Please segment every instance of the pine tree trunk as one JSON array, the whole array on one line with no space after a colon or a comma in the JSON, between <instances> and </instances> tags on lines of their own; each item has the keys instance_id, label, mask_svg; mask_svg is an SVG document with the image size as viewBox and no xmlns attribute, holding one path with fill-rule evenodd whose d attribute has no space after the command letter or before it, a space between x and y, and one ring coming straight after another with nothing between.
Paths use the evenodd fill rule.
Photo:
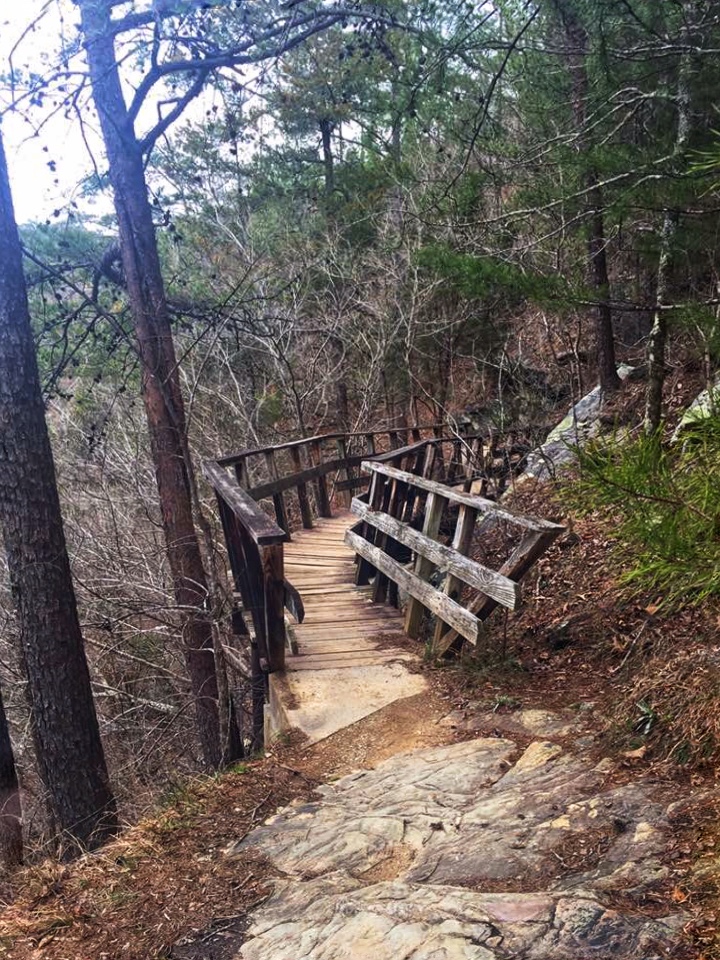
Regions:
<instances>
[{"instance_id":1,"label":"pine tree trunk","mask_svg":"<svg viewBox=\"0 0 720 960\"><path fill-rule=\"evenodd\" d=\"M53 460L46 423L31 328L19 238L15 222L4 151L0 142L0 518L28 681L32 729L40 775L46 787L56 824L74 844L91 848L100 845L118 827L92 695L63 528Z\"/></svg>"},{"instance_id":2,"label":"pine tree trunk","mask_svg":"<svg viewBox=\"0 0 720 960\"><path fill-rule=\"evenodd\" d=\"M589 221L588 256L589 273L597 298L595 310L596 354L599 382L603 392L611 392L618 389L621 382L617 372L612 313L609 300L610 288L606 248L607 242L605 234L603 193L599 184L597 172L591 163L582 175L586 190L585 211ZM589 85L587 69L588 45L588 33L566 0L555 0L563 21L569 53L569 61L572 72L572 88L573 112L575 117L577 154L581 157L587 148L585 127L586 123Z\"/></svg>"},{"instance_id":3,"label":"pine tree trunk","mask_svg":"<svg viewBox=\"0 0 720 960\"><path fill-rule=\"evenodd\" d=\"M142 391L147 417L169 563L173 579L175 599L184 614L183 635L184 655L195 701L197 726L205 764L217 768L221 758L217 684L206 576L193 519L185 414L152 214L145 181L142 150L124 100L110 27L110 5L99 0L81 0L80 7L93 93L106 148L119 228L123 269L142 366Z\"/></svg>"}]
</instances>

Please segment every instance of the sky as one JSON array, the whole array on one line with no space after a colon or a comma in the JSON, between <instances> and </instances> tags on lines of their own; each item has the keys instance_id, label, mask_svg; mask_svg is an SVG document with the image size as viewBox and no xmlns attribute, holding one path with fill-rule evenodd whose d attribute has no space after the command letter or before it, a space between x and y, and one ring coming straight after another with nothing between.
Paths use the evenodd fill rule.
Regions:
<instances>
[{"instance_id":1,"label":"sky","mask_svg":"<svg viewBox=\"0 0 720 960\"><path fill-rule=\"evenodd\" d=\"M0 0L0 108L2 112L2 127L17 219L19 223L64 218L72 209L72 201L79 201L78 182L94 168L77 123L68 119L61 113L42 126L44 111L10 110L12 99L9 78L12 66L16 71L29 68L42 72L56 49L62 30L71 31L76 20L76 9L69 0L25 0L19 4L12 0ZM93 137L90 124L88 135L90 146L102 167L102 154L98 140ZM38 18L37 26L23 37L24 32ZM94 209L86 200L81 202L85 208Z\"/></svg>"},{"instance_id":2,"label":"sky","mask_svg":"<svg viewBox=\"0 0 720 960\"><path fill-rule=\"evenodd\" d=\"M95 217L111 213L112 205L110 195L83 196L78 184L96 169L104 174L106 165L96 117L87 91L81 105L82 125L74 114L68 116L61 110L48 120L49 100L40 108L27 110L25 106L12 110L13 94L9 79L14 69L16 76L29 69L42 75L55 62L61 36L75 38L79 15L72 0L0 0L0 113L16 214L17 223L53 221L61 222L77 210ZM209 89L184 113L184 119L199 120L214 100L215 94ZM137 120L139 131L152 125L156 120L157 102L151 95ZM146 8L151 0L128 0L124 7L119 3L114 11L117 16L130 10L138 11ZM126 65L123 82L128 82ZM157 98L163 94L158 87Z\"/></svg>"}]
</instances>

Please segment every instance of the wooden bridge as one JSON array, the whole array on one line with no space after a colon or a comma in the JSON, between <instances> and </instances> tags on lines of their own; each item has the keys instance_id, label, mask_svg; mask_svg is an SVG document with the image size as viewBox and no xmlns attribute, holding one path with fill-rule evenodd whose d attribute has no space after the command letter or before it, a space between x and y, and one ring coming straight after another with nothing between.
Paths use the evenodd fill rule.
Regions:
<instances>
[{"instance_id":1,"label":"wooden bridge","mask_svg":"<svg viewBox=\"0 0 720 960\"><path fill-rule=\"evenodd\" d=\"M446 435L447 427L437 425L360 433L333 433L241 452L204 465L204 473L216 494L233 583L233 641L223 646L227 667L252 683L253 744L260 746L267 721L275 732L295 725L316 740L403 696L419 692L424 681L407 667L425 651L439 657L465 643L478 644L485 620L499 605L515 611L521 603L521 579L564 528L556 524L515 514L482 495L498 477L513 469L512 455L497 437Z\"/></svg>"}]
</instances>

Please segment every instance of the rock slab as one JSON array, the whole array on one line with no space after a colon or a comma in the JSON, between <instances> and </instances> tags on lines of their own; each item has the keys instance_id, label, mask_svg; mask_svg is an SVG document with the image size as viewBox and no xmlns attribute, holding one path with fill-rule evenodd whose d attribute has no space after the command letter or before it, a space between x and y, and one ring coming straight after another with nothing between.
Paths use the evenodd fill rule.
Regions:
<instances>
[{"instance_id":1,"label":"rock slab","mask_svg":"<svg viewBox=\"0 0 720 960\"><path fill-rule=\"evenodd\" d=\"M407 754L320 788L318 801L286 807L227 853L241 856L252 850L268 858L280 875L273 894L253 916L237 960L527 960L654 959L675 955L687 917L681 909L647 910L648 896L668 875L661 858L670 826L667 807L645 783L613 784L608 763L594 764L569 754L550 740L538 740L522 751L510 739L488 738Z\"/></svg>"}]
</instances>

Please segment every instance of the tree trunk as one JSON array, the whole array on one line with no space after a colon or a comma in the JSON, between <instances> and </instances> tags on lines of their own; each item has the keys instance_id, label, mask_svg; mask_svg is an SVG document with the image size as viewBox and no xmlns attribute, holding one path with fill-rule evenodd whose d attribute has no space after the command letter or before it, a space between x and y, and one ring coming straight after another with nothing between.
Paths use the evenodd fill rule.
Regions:
<instances>
[{"instance_id":1,"label":"tree trunk","mask_svg":"<svg viewBox=\"0 0 720 960\"><path fill-rule=\"evenodd\" d=\"M20 865L23 859L22 816L19 786L11 740L1 692L0 693L0 862L9 871Z\"/></svg>"},{"instance_id":2,"label":"tree trunk","mask_svg":"<svg viewBox=\"0 0 720 960\"><path fill-rule=\"evenodd\" d=\"M612 314L609 299L610 292L604 219L604 201L596 170L591 163L582 175L586 191L585 212L589 220L588 255L589 274L597 299L597 305L595 309L596 355L600 387L605 392L611 392L618 389L621 382L617 372ZM566 0L556 0L563 23L569 50L569 61L572 74L572 98L576 129L577 155L581 158L587 147L585 131L589 85L587 69L588 45L587 31Z\"/></svg>"},{"instance_id":3,"label":"tree trunk","mask_svg":"<svg viewBox=\"0 0 720 960\"><path fill-rule=\"evenodd\" d=\"M644 425L645 433L649 436L658 432L662 422L662 398L665 376L665 353L667 338L667 316L663 307L667 300L672 264L673 247L680 219L680 211L675 208L666 208L664 213L659 252L654 315L647 348L648 373ZM677 86L677 123L673 159L677 171L685 151L690 131L690 57L688 52L683 52L679 68Z\"/></svg>"},{"instance_id":4,"label":"tree trunk","mask_svg":"<svg viewBox=\"0 0 720 960\"><path fill-rule=\"evenodd\" d=\"M68 846L96 847L117 830L118 824L98 728L67 551L31 329L20 243L15 220L3 146L0 138L0 376L0 517L27 678L33 736L40 774L47 789L56 825L72 840Z\"/></svg>"},{"instance_id":5,"label":"tree trunk","mask_svg":"<svg viewBox=\"0 0 720 960\"><path fill-rule=\"evenodd\" d=\"M145 182L142 150L123 97L110 27L110 5L100 0L79 0L93 94L106 148L118 222L124 275L135 328L142 369L142 391L146 412L169 562L177 604L184 613L183 638L185 660L195 700L197 726L206 765L216 767L220 762L220 739L217 684L210 617L207 605L207 581L194 525L186 437L185 414L151 208Z\"/></svg>"},{"instance_id":6,"label":"tree trunk","mask_svg":"<svg viewBox=\"0 0 720 960\"><path fill-rule=\"evenodd\" d=\"M323 161L325 181L325 193L326 197L330 197L333 193L335 189L334 160L332 149L332 141L331 137L333 124L331 120L327 118L320 119L320 128L322 141Z\"/></svg>"}]
</instances>

